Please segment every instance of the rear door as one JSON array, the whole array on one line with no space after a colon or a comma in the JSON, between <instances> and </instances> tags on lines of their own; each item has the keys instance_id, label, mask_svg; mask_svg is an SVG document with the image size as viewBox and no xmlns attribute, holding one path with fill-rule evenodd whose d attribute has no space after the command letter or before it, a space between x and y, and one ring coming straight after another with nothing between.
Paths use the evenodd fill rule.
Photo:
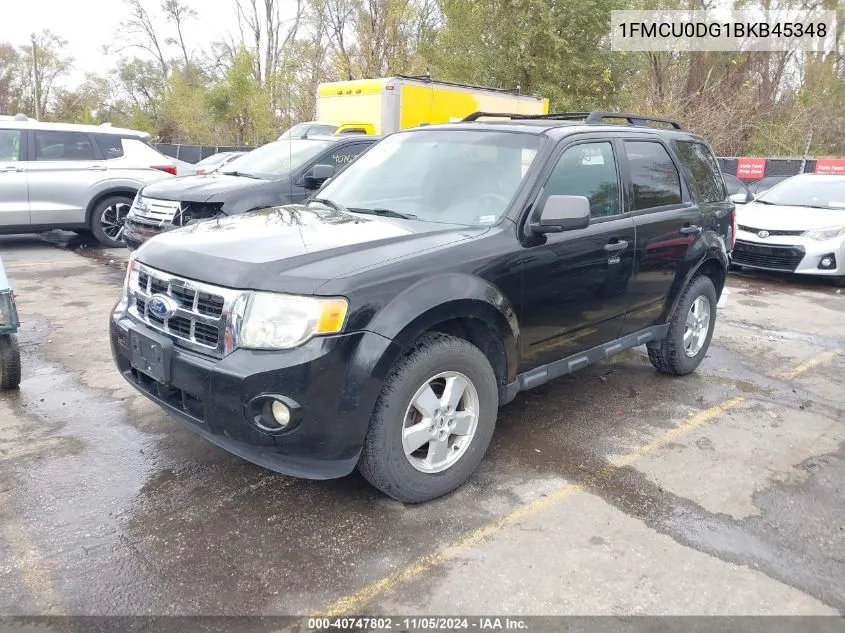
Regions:
<instances>
[{"instance_id":1,"label":"rear door","mask_svg":"<svg viewBox=\"0 0 845 633\"><path fill-rule=\"evenodd\" d=\"M29 194L31 222L33 226L84 224L92 186L106 177L107 167L100 151L91 135L85 132L35 129L30 131L30 150L27 168L29 172Z\"/></svg>"},{"instance_id":2,"label":"rear door","mask_svg":"<svg viewBox=\"0 0 845 633\"><path fill-rule=\"evenodd\" d=\"M590 200L591 224L585 229L546 234L539 243L527 245L522 254L523 270L523 303L521 307L522 353L521 372L586 350L617 338L623 325L627 302L626 293L633 269L634 225L626 210L618 166L617 150L609 137L598 137L578 141L567 146L560 155L541 193L540 206L549 195L568 195L585 196Z\"/></svg>"},{"instance_id":3,"label":"rear door","mask_svg":"<svg viewBox=\"0 0 845 633\"><path fill-rule=\"evenodd\" d=\"M701 211L691 198L690 193L681 178L678 167L669 147L662 139L650 137L623 138L619 142L624 167L625 183L631 203L633 221L636 227L636 247L633 280L629 295L629 305L623 331L626 335L653 325L663 312L664 304L689 248L701 231Z\"/></svg>"},{"instance_id":4,"label":"rear door","mask_svg":"<svg viewBox=\"0 0 845 633\"><path fill-rule=\"evenodd\" d=\"M25 149L25 132L19 129L6 129L0 128L0 226L8 227L19 226L28 226L30 222L28 191L28 178L24 153Z\"/></svg>"}]
</instances>

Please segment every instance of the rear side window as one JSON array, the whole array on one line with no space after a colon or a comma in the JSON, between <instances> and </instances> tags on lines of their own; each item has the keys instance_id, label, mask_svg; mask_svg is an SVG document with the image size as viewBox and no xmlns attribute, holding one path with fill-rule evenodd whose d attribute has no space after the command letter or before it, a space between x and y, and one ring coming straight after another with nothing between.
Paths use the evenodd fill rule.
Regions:
<instances>
[{"instance_id":1,"label":"rear side window","mask_svg":"<svg viewBox=\"0 0 845 633\"><path fill-rule=\"evenodd\" d=\"M83 161L95 159L95 154L91 139L88 133L56 131L46 131L38 130L34 132L35 142L35 160L40 161Z\"/></svg>"},{"instance_id":2,"label":"rear side window","mask_svg":"<svg viewBox=\"0 0 845 633\"><path fill-rule=\"evenodd\" d=\"M332 151L331 156L332 165L338 170L355 160L370 144L355 143Z\"/></svg>"},{"instance_id":3,"label":"rear side window","mask_svg":"<svg viewBox=\"0 0 845 633\"><path fill-rule=\"evenodd\" d=\"M105 134L96 134L95 138L105 159L114 159L124 157L124 151L121 137L113 135Z\"/></svg>"},{"instance_id":4,"label":"rear side window","mask_svg":"<svg viewBox=\"0 0 845 633\"><path fill-rule=\"evenodd\" d=\"M625 149L630 171L633 188L634 199L633 210L641 210L681 203L681 194L680 177L678 171L665 148L660 143L649 141L624 141Z\"/></svg>"},{"instance_id":5,"label":"rear side window","mask_svg":"<svg viewBox=\"0 0 845 633\"><path fill-rule=\"evenodd\" d=\"M725 194L719 169L709 149L703 143L687 141L675 141L674 147L681 163L681 167L696 198L702 202L718 202L724 200Z\"/></svg>"},{"instance_id":6,"label":"rear side window","mask_svg":"<svg viewBox=\"0 0 845 633\"><path fill-rule=\"evenodd\" d=\"M22 135L20 130L0 129L0 162L8 161L9 162L21 160L21 139Z\"/></svg>"},{"instance_id":7,"label":"rear side window","mask_svg":"<svg viewBox=\"0 0 845 633\"><path fill-rule=\"evenodd\" d=\"M611 142L595 142L578 144L565 150L554 169L545 188L546 195L564 195L583 196L589 199L592 219L619 214L619 194L616 163Z\"/></svg>"}]
</instances>

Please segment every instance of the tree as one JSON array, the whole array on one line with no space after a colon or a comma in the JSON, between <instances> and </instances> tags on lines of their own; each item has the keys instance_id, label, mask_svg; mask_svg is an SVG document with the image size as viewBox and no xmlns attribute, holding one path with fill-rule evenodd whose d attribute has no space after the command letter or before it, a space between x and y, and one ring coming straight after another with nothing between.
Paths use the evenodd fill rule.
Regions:
<instances>
[{"instance_id":1,"label":"tree","mask_svg":"<svg viewBox=\"0 0 845 633\"><path fill-rule=\"evenodd\" d=\"M227 73L223 81L212 88L207 101L209 108L217 121L232 126L235 132L236 144L241 145L249 143L256 144L270 139L273 134L271 109L267 95L262 92L260 86L253 78L254 62L253 56L243 45L234 59L234 63Z\"/></svg>"}]
</instances>

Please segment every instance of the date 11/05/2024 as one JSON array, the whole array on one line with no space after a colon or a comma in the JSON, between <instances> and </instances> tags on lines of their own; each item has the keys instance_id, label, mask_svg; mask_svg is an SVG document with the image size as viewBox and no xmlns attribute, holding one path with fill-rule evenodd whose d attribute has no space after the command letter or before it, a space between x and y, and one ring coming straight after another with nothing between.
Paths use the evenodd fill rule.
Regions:
<instances>
[{"instance_id":1,"label":"date 11/05/2024","mask_svg":"<svg viewBox=\"0 0 845 633\"><path fill-rule=\"evenodd\" d=\"M328 631L337 630L360 631L439 631L462 630L501 630L528 631L527 621L518 618L500 617L483 617L477 616L472 618L460 617L352 617L330 618L308 618L308 631Z\"/></svg>"}]
</instances>

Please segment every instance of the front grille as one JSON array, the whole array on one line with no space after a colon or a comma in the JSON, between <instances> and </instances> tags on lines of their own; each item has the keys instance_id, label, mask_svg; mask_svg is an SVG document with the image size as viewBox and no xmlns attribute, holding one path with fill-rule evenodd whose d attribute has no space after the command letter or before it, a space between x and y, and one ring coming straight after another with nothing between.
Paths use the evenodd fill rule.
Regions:
<instances>
[{"instance_id":1,"label":"front grille","mask_svg":"<svg viewBox=\"0 0 845 633\"><path fill-rule=\"evenodd\" d=\"M233 304L243 293L239 291L209 285L178 277L135 263L138 275L131 278L129 290L129 312L131 316L152 328L168 335L180 346L222 358L226 350L226 333ZM147 306L152 295L166 295L178 306L172 315L165 318L150 311Z\"/></svg>"},{"instance_id":2,"label":"front grille","mask_svg":"<svg viewBox=\"0 0 845 633\"><path fill-rule=\"evenodd\" d=\"M797 267L805 255L805 249L800 246L766 246L740 240L736 240L731 260L736 264L772 270L793 272Z\"/></svg>"},{"instance_id":3,"label":"front grille","mask_svg":"<svg viewBox=\"0 0 845 633\"><path fill-rule=\"evenodd\" d=\"M172 223L175 216L181 209L182 203L175 201L169 201L143 197L139 198L139 202L131 208L129 219L135 223L155 228L160 228L167 224Z\"/></svg>"},{"instance_id":4,"label":"front grille","mask_svg":"<svg viewBox=\"0 0 845 633\"><path fill-rule=\"evenodd\" d=\"M740 230L757 234L761 231L767 231L769 236L801 236L805 231L785 230L772 230L755 228L743 225L738 225L738 229Z\"/></svg>"}]
</instances>

